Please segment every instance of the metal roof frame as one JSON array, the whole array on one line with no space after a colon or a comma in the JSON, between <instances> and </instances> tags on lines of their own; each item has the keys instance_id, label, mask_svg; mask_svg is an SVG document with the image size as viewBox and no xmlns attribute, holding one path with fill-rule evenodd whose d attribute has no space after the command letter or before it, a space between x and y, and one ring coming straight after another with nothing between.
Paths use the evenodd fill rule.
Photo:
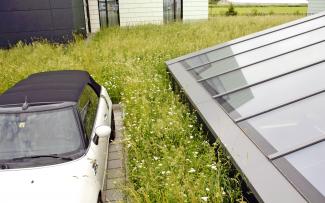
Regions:
<instances>
[{"instance_id":1,"label":"metal roof frame","mask_svg":"<svg viewBox=\"0 0 325 203\"><path fill-rule=\"evenodd\" d=\"M268 82L290 74L310 68L316 64L320 64L325 62L324 60L317 61L284 73L244 86L219 94L213 95L207 90L207 86L202 83L205 80L232 72L249 66L244 66L217 74L203 79L198 79L190 72L192 70L212 63L216 61L211 61L190 67L185 67L183 62L187 59L213 52L213 51L244 42L282 30L321 18L325 17L325 11L316 15L311 16L240 38L231 41L226 43L192 53L166 62L169 71L173 78L184 91L184 93L214 137L219 138L222 144L231 156L232 161L245 178L251 189L259 201L264 202L324 202L325 198L318 190L285 159L285 156L292 153L325 141L325 136L313 139L303 144L279 152L272 148L272 145L268 145L266 140L245 121L252 118L316 96L325 92L325 89L314 92L304 96L251 115L236 119L230 117L229 113L215 99L232 93ZM323 28L325 24L318 27L293 36L247 50L218 60L244 53L266 46L286 40L290 38ZM298 51L303 48L319 43L324 42L325 40L318 41L288 52ZM263 60L269 60L287 54L288 51L279 55ZM243 130L245 128L249 129L249 133ZM253 63L259 63L259 61Z\"/></svg>"}]
</instances>

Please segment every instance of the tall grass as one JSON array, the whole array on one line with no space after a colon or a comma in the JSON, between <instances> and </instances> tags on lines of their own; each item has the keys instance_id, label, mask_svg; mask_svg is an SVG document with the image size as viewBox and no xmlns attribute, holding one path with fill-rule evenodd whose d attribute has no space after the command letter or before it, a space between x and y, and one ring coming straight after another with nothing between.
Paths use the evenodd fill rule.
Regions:
<instances>
[{"instance_id":1,"label":"tall grass","mask_svg":"<svg viewBox=\"0 0 325 203\"><path fill-rule=\"evenodd\" d=\"M240 15L252 16L271 15L300 15L302 16L307 14L307 6L305 5L296 5L290 6L272 5L234 5L235 11L237 11L239 16ZM229 5L222 5L210 4L209 7L209 16L211 17L216 16L225 15L229 8Z\"/></svg>"},{"instance_id":2,"label":"tall grass","mask_svg":"<svg viewBox=\"0 0 325 203\"><path fill-rule=\"evenodd\" d=\"M94 76L96 80L107 88L114 102L121 102L125 111L125 132L126 136L125 145L128 150L128 169L130 182L125 190L129 195L130 199L135 202L232 202L243 201L239 180L236 174L230 176L230 160L219 152L219 159L215 158L214 147L206 143L205 136L187 107L181 103L179 97L172 92L164 63L166 60L269 27L294 19L296 17L272 17L221 17L215 20L193 23L178 23L162 26L152 25L124 28L112 28L103 30L88 42L80 40L65 46L48 44L43 42L26 45L20 44L9 50L0 50L0 92L4 91L18 81L35 72L62 69L83 69L88 71Z\"/></svg>"}]
</instances>

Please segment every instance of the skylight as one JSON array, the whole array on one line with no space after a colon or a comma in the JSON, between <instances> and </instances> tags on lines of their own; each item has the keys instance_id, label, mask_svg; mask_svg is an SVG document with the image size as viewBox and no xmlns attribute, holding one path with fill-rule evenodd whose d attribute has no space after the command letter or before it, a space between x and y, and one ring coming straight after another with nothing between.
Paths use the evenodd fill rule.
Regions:
<instances>
[{"instance_id":1,"label":"skylight","mask_svg":"<svg viewBox=\"0 0 325 203\"><path fill-rule=\"evenodd\" d=\"M166 62L174 79L184 91L190 101L214 136L218 137L231 156L235 164L247 179L249 185L258 199L264 202L325 202L325 99L325 12L318 14L237 39Z\"/></svg>"}]
</instances>

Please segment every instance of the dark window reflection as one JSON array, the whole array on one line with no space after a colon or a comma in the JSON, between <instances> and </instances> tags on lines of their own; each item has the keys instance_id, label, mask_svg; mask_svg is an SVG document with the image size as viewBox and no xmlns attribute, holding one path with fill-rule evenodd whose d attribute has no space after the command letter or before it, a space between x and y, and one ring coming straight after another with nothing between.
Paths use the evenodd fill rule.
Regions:
<instances>
[{"instance_id":1,"label":"dark window reflection","mask_svg":"<svg viewBox=\"0 0 325 203\"><path fill-rule=\"evenodd\" d=\"M182 0L164 0L163 3L164 21L165 23L177 21L182 19Z\"/></svg>"},{"instance_id":2,"label":"dark window reflection","mask_svg":"<svg viewBox=\"0 0 325 203\"><path fill-rule=\"evenodd\" d=\"M81 116L85 132L88 139L88 141L91 137L92 132L96 116L99 99L94 91L91 87L87 85L83 91L83 92L78 102L78 110Z\"/></svg>"},{"instance_id":3,"label":"dark window reflection","mask_svg":"<svg viewBox=\"0 0 325 203\"><path fill-rule=\"evenodd\" d=\"M118 1L116 0L100 0L98 4L99 4L99 9L100 23L101 27L106 27L110 26L119 25L119 8Z\"/></svg>"},{"instance_id":4,"label":"dark window reflection","mask_svg":"<svg viewBox=\"0 0 325 203\"><path fill-rule=\"evenodd\" d=\"M223 75L219 77L212 78L201 83L206 87L207 86L208 86L214 91L209 91L212 95L216 95L221 94L226 92L231 91L240 87L246 86L248 84L245 77L242 72L241 70L233 72L231 74Z\"/></svg>"},{"instance_id":5,"label":"dark window reflection","mask_svg":"<svg viewBox=\"0 0 325 203\"><path fill-rule=\"evenodd\" d=\"M210 62L209 57L208 59L207 55L203 54L204 55L199 55L192 58L187 59L183 61L180 62L184 65L184 67L187 69L189 69L199 66L206 64Z\"/></svg>"}]
</instances>

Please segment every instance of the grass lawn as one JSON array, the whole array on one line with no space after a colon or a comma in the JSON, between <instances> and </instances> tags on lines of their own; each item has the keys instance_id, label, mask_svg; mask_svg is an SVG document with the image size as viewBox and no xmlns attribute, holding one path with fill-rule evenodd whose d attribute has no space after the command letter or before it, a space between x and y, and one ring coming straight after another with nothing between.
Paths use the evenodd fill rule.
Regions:
<instances>
[{"instance_id":1,"label":"grass lawn","mask_svg":"<svg viewBox=\"0 0 325 203\"><path fill-rule=\"evenodd\" d=\"M199 202L207 200L211 202L238 202L243 201L238 175L230 171L230 158L220 152L217 160L215 156L214 148L205 141L205 137L195 119L187 107L171 89L170 84L166 70L165 61L203 48L295 19L298 16L272 16L256 17L242 16L240 17L220 17L208 21L193 23L176 23L163 26L151 25L127 28L114 28L106 29L97 34L93 39L87 42L79 40L66 46L43 43L35 43L28 46L20 44L13 49L0 51L0 92L4 91L20 80L34 72L61 69L82 69L87 70L94 76L96 80L107 88L114 102L121 102L125 110L126 146L128 150L128 169L130 182L125 190L130 196L131 202Z\"/></svg>"},{"instance_id":2,"label":"grass lawn","mask_svg":"<svg viewBox=\"0 0 325 203\"><path fill-rule=\"evenodd\" d=\"M269 5L262 6L250 5L234 5L235 11L237 11L239 16L240 15L306 15L307 13L307 6L300 5L294 6ZM214 16L225 15L226 11L227 11L229 6L225 5L218 5L210 4L209 7L209 14L210 16Z\"/></svg>"}]
</instances>

